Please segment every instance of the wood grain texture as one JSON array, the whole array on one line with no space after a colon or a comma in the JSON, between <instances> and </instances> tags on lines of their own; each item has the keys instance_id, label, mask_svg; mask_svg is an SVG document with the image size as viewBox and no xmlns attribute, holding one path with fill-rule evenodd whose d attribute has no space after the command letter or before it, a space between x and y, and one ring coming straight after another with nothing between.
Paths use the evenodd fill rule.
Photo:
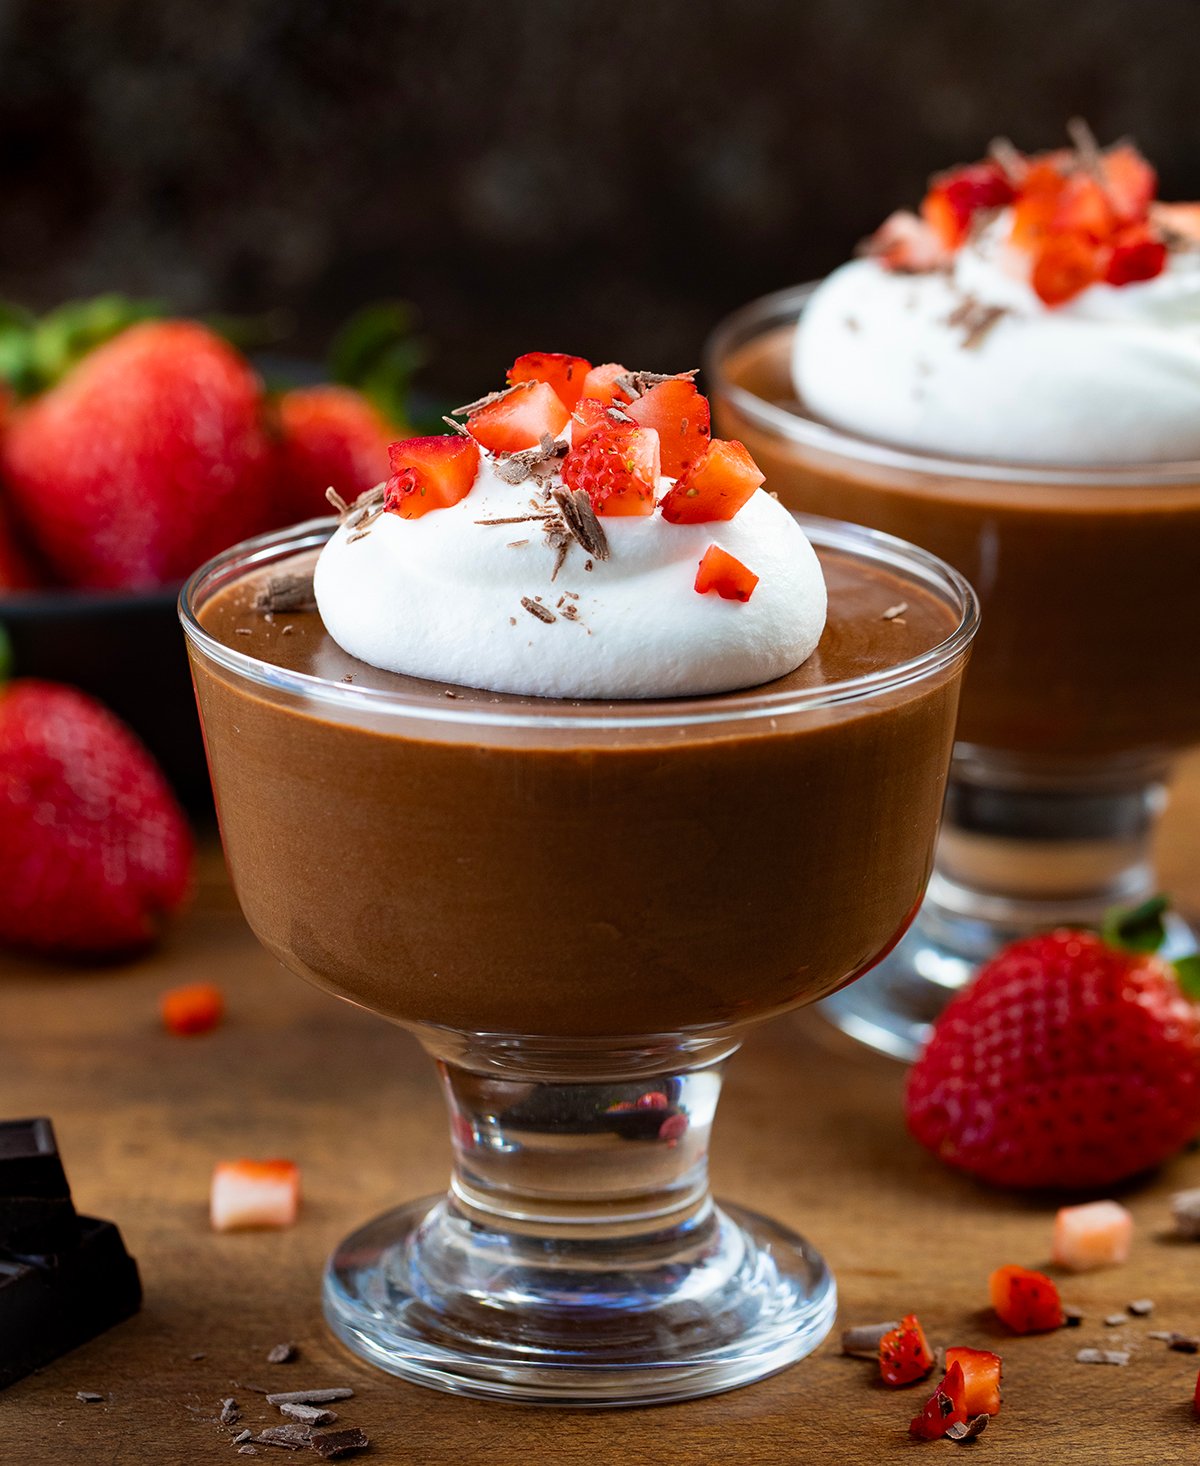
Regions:
<instances>
[{"instance_id":1,"label":"wood grain texture","mask_svg":"<svg viewBox=\"0 0 1200 1466\"><path fill-rule=\"evenodd\" d=\"M379 1462L462 1463L737 1463L873 1463L912 1449L952 1455L951 1445L910 1443L905 1431L925 1392L883 1390L870 1365L840 1358L835 1342L772 1380L710 1400L646 1410L594 1413L486 1405L410 1387L356 1364L324 1332L317 1286L324 1254L352 1226L396 1200L439 1189L447 1171L442 1112L431 1067L410 1037L293 979L259 949L240 918L214 847L207 848L196 906L152 959L105 973L69 972L10 959L0 961L0 1114L52 1114L80 1208L117 1220L142 1269L147 1298L141 1315L0 1395L0 1461L7 1463L204 1463L241 1459L215 1419L223 1398L236 1397L251 1428L281 1421L247 1386L280 1389L348 1383L357 1391L341 1417L368 1430ZM999 1347L1005 1359L1005 1410L971 1452L1002 1453L1005 1462L1127 1466L1194 1461L1200 1442L1190 1402L1198 1361L1144 1338L1150 1328L1200 1329L1200 1248L1166 1240L1168 1194L1200 1181L1200 1153L1187 1154L1122 1197L1138 1221L1134 1258L1125 1268L1069 1280L1064 1293L1089 1312L1082 1328L1027 1340L1003 1337L986 1312L986 1274L999 1262L1045 1263L1054 1203L987 1190L948 1172L905 1137L900 1112L901 1069L856 1049L804 1012L757 1030L733 1065L713 1150L717 1190L806 1230L824 1248L841 1284L841 1326L918 1310L933 1340ZM285 1233L215 1236L208 1228L205 1201L212 1162L235 1154L293 1156L304 1167L305 1201L300 1225ZM1200 909L1200 757L1184 765L1161 836L1163 878L1183 904ZM173 1040L158 1027L156 1001L163 988L200 978L221 981L231 1004L226 1025L205 1038ZM1132 1346L1127 1369L1077 1366L1077 1348ZM1157 1300L1154 1318L1105 1329L1102 1318L1140 1295ZM270 1347L295 1339L303 1358L285 1366L265 1363ZM77 1403L76 1390L103 1392L103 1404Z\"/></svg>"}]
</instances>

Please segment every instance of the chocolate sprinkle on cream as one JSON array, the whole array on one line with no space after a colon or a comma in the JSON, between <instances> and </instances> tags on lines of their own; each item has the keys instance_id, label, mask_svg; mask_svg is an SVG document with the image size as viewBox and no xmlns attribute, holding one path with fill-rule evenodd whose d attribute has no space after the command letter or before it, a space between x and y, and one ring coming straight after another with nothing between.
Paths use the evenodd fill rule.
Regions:
<instances>
[{"instance_id":1,"label":"chocolate sprinkle on cream","mask_svg":"<svg viewBox=\"0 0 1200 1466\"><path fill-rule=\"evenodd\" d=\"M521 606L538 619L548 624L555 622L557 618L551 610L538 602L528 597L522 597Z\"/></svg>"},{"instance_id":2,"label":"chocolate sprinkle on cream","mask_svg":"<svg viewBox=\"0 0 1200 1466\"><path fill-rule=\"evenodd\" d=\"M527 391L533 388L536 384L530 381L518 383L501 390L489 393L469 403L451 410L453 416L468 416L488 405L502 400L515 393Z\"/></svg>"},{"instance_id":3,"label":"chocolate sprinkle on cream","mask_svg":"<svg viewBox=\"0 0 1200 1466\"><path fill-rule=\"evenodd\" d=\"M554 489L553 496L567 530L588 556L594 559L604 561L609 559L611 553L605 532L585 490Z\"/></svg>"},{"instance_id":4,"label":"chocolate sprinkle on cream","mask_svg":"<svg viewBox=\"0 0 1200 1466\"><path fill-rule=\"evenodd\" d=\"M565 440L552 438L549 434L543 434L538 445L518 452L496 455L496 473L506 484L517 485L531 478L538 483L542 483L554 474L558 460L568 452L568 445Z\"/></svg>"},{"instance_id":5,"label":"chocolate sprinkle on cream","mask_svg":"<svg viewBox=\"0 0 1200 1466\"><path fill-rule=\"evenodd\" d=\"M692 381L698 374L699 368L677 373L665 374L642 371L624 372L613 379L614 386L626 394L630 399L640 397L652 387L661 383L672 380Z\"/></svg>"},{"instance_id":6,"label":"chocolate sprinkle on cream","mask_svg":"<svg viewBox=\"0 0 1200 1466\"><path fill-rule=\"evenodd\" d=\"M979 346L994 326L1009 312L1003 307L986 305L973 296L965 296L960 303L945 320L950 328L963 328L965 333L962 343L964 349L973 349Z\"/></svg>"}]
</instances>

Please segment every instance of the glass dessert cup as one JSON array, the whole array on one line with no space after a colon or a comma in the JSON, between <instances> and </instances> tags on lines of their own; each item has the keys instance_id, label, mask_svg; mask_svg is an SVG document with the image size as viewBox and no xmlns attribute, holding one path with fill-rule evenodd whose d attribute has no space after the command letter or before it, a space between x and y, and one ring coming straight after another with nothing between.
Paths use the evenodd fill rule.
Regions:
<instances>
[{"instance_id":1,"label":"glass dessert cup","mask_svg":"<svg viewBox=\"0 0 1200 1466\"><path fill-rule=\"evenodd\" d=\"M413 1031L438 1065L449 1110L454 1171L448 1195L405 1204L356 1231L331 1256L323 1286L327 1321L350 1350L391 1373L441 1389L493 1399L600 1406L658 1402L724 1391L762 1377L811 1352L830 1329L837 1305L834 1278L806 1240L756 1214L712 1201L707 1150L724 1067L748 1024L821 997L867 970L898 938L918 905L929 874L964 666L977 618L967 582L925 552L856 526L801 520L814 544L866 577L885 574L936 609L938 634L921 654L868 674L808 687L639 704L510 698L401 679L412 691L380 690L276 666L207 631L204 611L223 590L321 546L334 526L322 520L236 547L195 573L180 599L227 859L244 912L260 941L296 973Z\"/></svg>"},{"instance_id":2,"label":"glass dessert cup","mask_svg":"<svg viewBox=\"0 0 1200 1466\"><path fill-rule=\"evenodd\" d=\"M967 576L980 596L982 624L963 691L956 749L934 871L924 905L909 934L869 978L829 1000L824 1010L840 1028L865 1043L901 1058L913 1058L945 1003L981 962L1013 938L1060 925L1097 925L1112 905L1133 904L1157 891L1151 845L1172 756L1200 739L1200 678L1195 674L1200 574L1200 461L1079 469L1003 465L909 452L847 433L804 415L791 383L791 339L814 285L765 296L724 321L708 343L707 370L717 430L743 440L787 507L859 522L922 544ZM1168 918L1171 948L1187 951L1192 939L1182 916Z\"/></svg>"}]
</instances>

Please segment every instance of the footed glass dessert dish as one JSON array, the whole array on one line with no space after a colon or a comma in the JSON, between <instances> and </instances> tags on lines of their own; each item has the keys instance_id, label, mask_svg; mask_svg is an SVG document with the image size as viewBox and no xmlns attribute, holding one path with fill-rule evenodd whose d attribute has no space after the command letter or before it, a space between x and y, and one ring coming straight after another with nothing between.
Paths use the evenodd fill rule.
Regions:
<instances>
[{"instance_id":1,"label":"footed glass dessert dish","mask_svg":"<svg viewBox=\"0 0 1200 1466\"><path fill-rule=\"evenodd\" d=\"M926 545L968 577L980 594L982 626L964 688L954 760L935 867L924 904L909 934L866 980L826 1001L825 1011L847 1034L899 1058L913 1058L945 1003L983 960L1013 938L1062 925L1099 926L1108 907L1135 904L1158 890L1151 845L1171 760L1178 751L1200 740L1200 678L1195 677L1196 587L1200 582L1200 462L1169 462L1072 469L947 457L895 448L817 420L797 399L792 379L794 338L815 287L805 285L753 302L724 323L710 342L708 371L720 431L743 440L787 506L857 521ZM1193 941L1182 918L1174 916L1169 950L1190 950Z\"/></svg>"},{"instance_id":2,"label":"footed glass dessert dish","mask_svg":"<svg viewBox=\"0 0 1200 1466\"><path fill-rule=\"evenodd\" d=\"M438 1064L449 1112L454 1172L445 1197L409 1202L356 1230L331 1256L323 1287L327 1320L349 1349L391 1373L445 1390L489 1398L587 1406L649 1403L716 1393L762 1377L811 1352L832 1326L835 1282L818 1250L782 1225L711 1197L708 1148L724 1068L748 1025L825 996L861 975L897 941L919 904L929 875L976 604L967 582L927 553L867 529L803 519L830 592L827 626L817 652L787 677L748 691L661 701L600 702L497 694L376 671L333 643L305 588L333 522L316 522L236 547L198 571L183 591L182 610L227 857L243 911L263 944L298 974L411 1030Z\"/></svg>"}]
</instances>

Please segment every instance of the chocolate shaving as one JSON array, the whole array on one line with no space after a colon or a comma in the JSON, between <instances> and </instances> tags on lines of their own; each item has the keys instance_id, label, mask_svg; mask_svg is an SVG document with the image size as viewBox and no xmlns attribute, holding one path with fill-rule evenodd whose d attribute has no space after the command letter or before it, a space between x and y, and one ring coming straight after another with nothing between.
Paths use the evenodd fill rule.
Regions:
<instances>
[{"instance_id":1,"label":"chocolate shaving","mask_svg":"<svg viewBox=\"0 0 1200 1466\"><path fill-rule=\"evenodd\" d=\"M1191 1238L1200 1238L1200 1188L1194 1188L1173 1194L1170 1202L1173 1222L1177 1232L1183 1236Z\"/></svg>"},{"instance_id":2,"label":"chocolate shaving","mask_svg":"<svg viewBox=\"0 0 1200 1466\"><path fill-rule=\"evenodd\" d=\"M962 1443L978 1437L986 1429L989 1422L989 1416L985 1413L979 1413L968 1422L956 1422L947 1428L945 1434L947 1439L957 1443Z\"/></svg>"},{"instance_id":3,"label":"chocolate shaving","mask_svg":"<svg viewBox=\"0 0 1200 1466\"><path fill-rule=\"evenodd\" d=\"M890 621L902 616L908 609L908 602L901 602L886 609L882 614L881 619Z\"/></svg>"},{"instance_id":4,"label":"chocolate shaving","mask_svg":"<svg viewBox=\"0 0 1200 1466\"><path fill-rule=\"evenodd\" d=\"M1027 170L1027 165L1023 156L1008 138L1001 136L992 140L988 149L988 156L999 167L1009 183L1018 188L1023 181Z\"/></svg>"},{"instance_id":5,"label":"chocolate shaving","mask_svg":"<svg viewBox=\"0 0 1200 1466\"><path fill-rule=\"evenodd\" d=\"M302 1450L309 1446L312 1433L308 1428L299 1425L269 1426L251 1439L255 1445L269 1445L291 1450Z\"/></svg>"},{"instance_id":6,"label":"chocolate shaving","mask_svg":"<svg viewBox=\"0 0 1200 1466\"><path fill-rule=\"evenodd\" d=\"M552 494L566 528L588 556L594 559L604 561L609 559L611 553L605 532L585 490L555 489Z\"/></svg>"},{"instance_id":7,"label":"chocolate shaving","mask_svg":"<svg viewBox=\"0 0 1200 1466\"><path fill-rule=\"evenodd\" d=\"M528 597L523 597L520 602L524 609L541 621L548 624L554 622L558 619L551 610L538 602Z\"/></svg>"},{"instance_id":8,"label":"chocolate shaving","mask_svg":"<svg viewBox=\"0 0 1200 1466\"><path fill-rule=\"evenodd\" d=\"M269 1364L284 1364L292 1362L298 1358L299 1354L298 1346L293 1342L289 1341L276 1345L271 1349L266 1357Z\"/></svg>"},{"instance_id":9,"label":"chocolate shaving","mask_svg":"<svg viewBox=\"0 0 1200 1466\"><path fill-rule=\"evenodd\" d=\"M570 621L577 621L581 618L577 607L571 604L567 604L561 611L561 616Z\"/></svg>"},{"instance_id":10,"label":"chocolate shaving","mask_svg":"<svg viewBox=\"0 0 1200 1466\"><path fill-rule=\"evenodd\" d=\"M349 1387L334 1387L321 1389L266 1394L267 1404L275 1406L286 1404L308 1404L317 1405L333 1403L353 1397L354 1391Z\"/></svg>"},{"instance_id":11,"label":"chocolate shaving","mask_svg":"<svg viewBox=\"0 0 1200 1466\"><path fill-rule=\"evenodd\" d=\"M1106 1327L1114 1327L1122 1325L1126 1322L1126 1315L1122 1313L1107 1315L1103 1321Z\"/></svg>"},{"instance_id":12,"label":"chocolate shaving","mask_svg":"<svg viewBox=\"0 0 1200 1466\"><path fill-rule=\"evenodd\" d=\"M265 614L294 611L305 611L315 609L315 601L312 577L288 573L283 573L270 576L254 598L253 608Z\"/></svg>"},{"instance_id":13,"label":"chocolate shaving","mask_svg":"<svg viewBox=\"0 0 1200 1466\"><path fill-rule=\"evenodd\" d=\"M463 436L470 436L468 429L463 424L448 416L443 416L442 421L450 427L456 433Z\"/></svg>"},{"instance_id":14,"label":"chocolate shaving","mask_svg":"<svg viewBox=\"0 0 1200 1466\"><path fill-rule=\"evenodd\" d=\"M308 1445L323 1459L334 1459L365 1450L369 1447L370 1441L366 1434L358 1427L313 1432Z\"/></svg>"},{"instance_id":15,"label":"chocolate shaving","mask_svg":"<svg viewBox=\"0 0 1200 1466\"><path fill-rule=\"evenodd\" d=\"M279 1406L280 1413L296 1421L309 1426L321 1426L331 1424L338 1419L337 1411L325 1407L301 1404L285 1403Z\"/></svg>"},{"instance_id":16,"label":"chocolate shaving","mask_svg":"<svg viewBox=\"0 0 1200 1466\"><path fill-rule=\"evenodd\" d=\"M1107 195L1108 183L1101 150L1095 137L1085 120L1075 116L1067 122L1067 131L1083 168L1096 182Z\"/></svg>"},{"instance_id":17,"label":"chocolate shaving","mask_svg":"<svg viewBox=\"0 0 1200 1466\"><path fill-rule=\"evenodd\" d=\"M666 381L675 380L692 381L698 374L699 368L677 373L665 374L641 371L624 372L613 379L613 385L623 392L631 399L639 397L652 387Z\"/></svg>"},{"instance_id":18,"label":"chocolate shaving","mask_svg":"<svg viewBox=\"0 0 1200 1466\"><path fill-rule=\"evenodd\" d=\"M878 1358L880 1341L885 1334L899 1327L899 1322L894 1320L876 1324L854 1326L844 1330L841 1337L842 1354L854 1357L874 1359Z\"/></svg>"},{"instance_id":19,"label":"chocolate shaving","mask_svg":"<svg viewBox=\"0 0 1200 1466\"><path fill-rule=\"evenodd\" d=\"M513 541L507 543L506 548L520 548L528 545L529 541L527 538Z\"/></svg>"},{"instance_id":20,"label":"chocolate shaving","mask_svg":"<svg viewBox=\"0 0 1200 1466\"><path fill-rule=\"evenodd\" d=\"M265 1396L269 1393L266 1388L251 1384L248 1384L236 1381L232 1381L237 1388Z\"/></svg>"},{"instance_id":21,"label":"chocolate shaving","mask_svg":"<svg viewBox=\"0 0 1200 1466\"><path fill-rule=\"evenodd\" d=\"M76 1392L75 1398L82 1403L94 1403L103 1402L104 1398L102 1394L90 1391L81 1390Z\"/></svg>"},{"instance_id":22,"label":"chocolate shaving","mask_svg":"<svg viewBox=\"0 0 1200 1466\"><path fill-rule=\"evenodd\" d=\"M1140 1298L1130 1301L1127 1305L1128 1313L1136 1317L1149 1317L1153 1312L1155 1307L1154 1300L1147 1298Z\"/></svg>"},{"instance_id":23,"label":"chocolate shaving","mask_svg":"<svg viewBox=\"0 0 1200 1466\"><path fill-rule=\"evenodd\" d=\"M240 1445L252 1439L253 1433L251 1429L246 1428L232 1438L231 1443Z\"/></svg>"},{"instance_id":24,"label":"chocolate shaving","mask_svg":"<svg viewBox=\"0 0 1200 1466\"><path fill-rule=\"evenodd\" d=\"M551 512L540 510L523 515L474 521L477 525L499 525L543 521L555 517Z\"/></svg>"},{"instance_id":25,"label":"chocolate shaving","mask_svg":"<svg viewBox=\"0 0 1200 1466\"><path fill-rule=\"evenodd\" d=\"M220 1424L231 1425L237 1422L241 1417L241 1412L235 1399L231 1397L225 1399L222 1404L218 1419Z\"/></svg>"},{"instance_id":26,"label":"chocolate shaving","mask_svg":"<svg viewBox=\"0 0 1200 1466\"><path fill-rule=\"evenodd\" d=\"M540 484L553 475L558 460L567 454L568 446L565 440L555 439L548 434L543 434L538 444L533 447L513 453L498 455L496 461L496 473L503 481L511 485L517 485L531 478Z\"/></svg>"},{"instance_id":27,"label":"chocolate shaving","mask_svg":"<svg viewBox=\"0 0 1200 1466\"><path fill-rule=\"evenodd\" d=\"M967 295L946 319L946 324L952 328L962 327L965 333L962 343L964 349L973 349L979 346L991 330L1008 312L1005 307L986 305L973 296Z\"/></svg>"},{"instance_id":28,"label":"chocolate shaving","mask_svg":"<svg viewBox=\"0 0 1200 1466\"><path fill-rule=\"evenodd\" d=\"M1200 1337L1184 1334L1174 1330L1168 1331L1157 1330L1148 1332L1147 1337L1154 1340L1165 1342L1168 1348L1177 1352L1192 1354L1200 1352Z\"/></svg>"},{"instance_id":29,"label":"chocolate shaving","mask_svg":"<svg viewBox=\"0 0 1200 1466\"><path fill-rule=\"evenodd\" d=\"M325 494L326 499L338 513L341 518L350 512L350 506L335 488L331 486L326 489Z\"/></svg>"},{"instance_id":30,"label":"chocolate shaving","mask_svg":"<svg viewBox=\"0 0 1200 1466\"><path fill-rule=\"evenodd\" d=\"M465 405L451 409L452 415L456 417L470 415L484 407L504 399L514 393L527 391L537 384L533 382L521 382L495 392L489 393Z\"/></svg>"},{"instance_id":31,"label":"chocolate shaving","mask_svg":"<svg viewBox=\"0 0 1200 1466\"><path fill-rule=\"evenodd\" d=\"M239 1447L238 1454L250 1456L257 1456L258 1452L254 1445L248 1443Z\"/></svg>"},{"instance_id":32,"label":"chocolate shaving","mask_svg":"<svg viewBox=\"0 0 1200 1466\"><path fill-rule=\"evenodd\" d=\"M1125 1366L1129 1364L1131 1355L1128 1351L1098 1349L1100 1348L1083 1348L1078 1351L1075 1357L1077 1362L1083 1364Z\"/></svg>"}]
</instances>

